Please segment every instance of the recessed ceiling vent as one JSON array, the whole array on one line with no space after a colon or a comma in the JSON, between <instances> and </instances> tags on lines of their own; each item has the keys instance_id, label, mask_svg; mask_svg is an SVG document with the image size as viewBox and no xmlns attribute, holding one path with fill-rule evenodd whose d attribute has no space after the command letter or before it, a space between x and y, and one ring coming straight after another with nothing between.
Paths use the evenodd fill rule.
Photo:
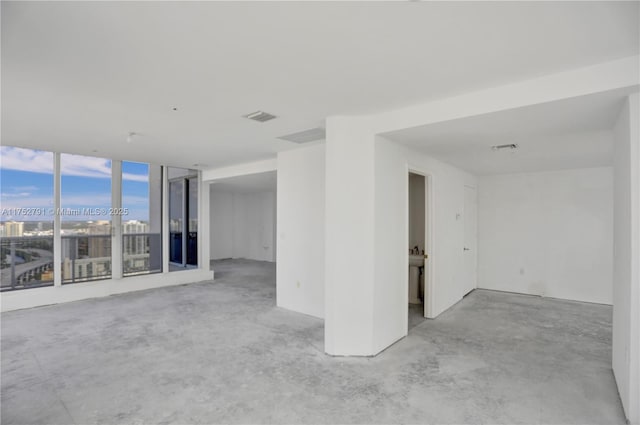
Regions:
<instances>
[{"instance_id":1,"label":"recessed ceiling vent","mask_svg":"<svg viewBox=\"0 0 640 425\"><path fill-rule=\"evenodd\" d=\"M276 118L276 116L266 112L262 111L258 111L254 112L244 116L246 118L259 122L265 122Z\"/></svg>"},{"instance_id":2,"label":"recessed ceiling vent","mask_svg":"<svg viewBox=\"0 0 640 425\"><path fill-rule=\"evenodd\" d=\"M300 144L325 139L326 137L326 133L324 128L314 128L311 129L283 136L277 137L280 139Z\"/></svg>"},{"instance_id":3,"label":"recessed ceiling vent","mask_svg":"<svg viewBox=\"0 0 640 425\"><path fill-rule=\"evenodd\" d=\"M506 150L510 150L508 151L514 150L518 148L518 145L516 144L505 144L501 145L495 145L490 148L494 151Z\"/></svg>"}]
</instances>

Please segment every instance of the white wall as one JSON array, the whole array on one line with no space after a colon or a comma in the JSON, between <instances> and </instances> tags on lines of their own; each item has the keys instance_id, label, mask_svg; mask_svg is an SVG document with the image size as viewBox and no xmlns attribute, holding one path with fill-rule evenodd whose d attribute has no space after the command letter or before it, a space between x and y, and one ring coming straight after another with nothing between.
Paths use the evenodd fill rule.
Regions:
<instances>
[{"instance_id":1,"label":"white wall","mask_svg":"<svg viewBox=\"0 0 640 425\"><path fill-rule=\"evenodd\" d=\"M376 353L373 347L374 284L375 264L374 253L376 248L374 223L375 163L374 136L370 129L371 124L367 118L355 117L328 117L326 130L325 245L325 352L334 355L371 355Z\"/></svg>"},{"instance_id":2,"label":"white wall","mask_svg":"<svg viewBox=\"0 0 640 425\"><path fill-rule=\"evenodd\" d=\"M405 149L378 136L375 143L375 210L374 293L372 354L376 354L407 334L408 328L408 227L408 170Z\"/></svg>"},{"instance_id":3,"label":"white wall","mask_svg":"<svg viewBox=\"0 0 640 425\"><path fill-rule=\"evenodd\" d=\"M640 424L640 282L640 169L639 98L637 92L629 98L619 116L615 129L614 156L614 247L613 270L613 336L612 365L622 403L627 417L632 424Z\"/></svg>"},{"instance_id":4,"label":"white wall","mask_svg":"<svg viewBox=\"0 0 640 425\"><path fill-rule=\"evenodd\" d=\"M609 167L489 176L481 177L479 183L479 210L478 249L479 253L478 286L483 288L573 300L608 304L612 304L613 191L613 170Z\"/></svg>"},{"instance_id":5,"label":"white wall","mask_svg":"<svg viewBox=\"0 0 640 425\"><path fill-rule=\"evenodd\" d=\"M233 192L216 191L213 184L210 193L210 253L211 259L234 258L234 217Z\"/></svg>"},{"instance_id":6,"label":"white wall","mask_svg":"<svg viewBox=\"0 0 640 425\"><path fill-rule=\"evenodd\" d=\"M211 187L210 202L210 249L211 259L234 258L243 258L261 261L276 261L276 214L275 207L277 195L273 192L257 192L251 193L218 191L213 183Z\"/></svg>"},{"instance_id":7,"label":"white wall","mask_svg":"<svg viewBox=\"0 0 640 425\"><path fill-rule=\"evenodd\" d=\"M381 350L407 333L408 275L408 183L407 174L410 169L423 172L431 176L433 193L431 199L434 207L432 221L432 237L433 249L429 252L432 271L433 291L426 294L430 309L430 317L435 317L463 298L465 290L463 267L464 222L462 214L464 209L464 185L477 187L477 179L468 173L382 138L378 136L375 146L375 180L376 184L375 199L375 265L374 350Z\"/></svg>"},{"instance_id":8,"label":"white wall","mask_svg":"<svg viewBox=\"0 0 640 425\"><path fill-rule=\"evenodd\" d=\"M275 241L276 229L276 213L275 209L276 197L275 192L260 192L258 193L234 193L233 199L234 219L234 258L244 258L262 261L276 261Z\"/></svg>"},{"instance_id":9,"label":"white wall","mask_svg":"<svg viewBox=\"0 0 640 425\"><path fill-rule=\"evenodd\" d=\"M443 121L617 89L638 87L638 58L634 57L471 93L368 116L348 117L328 117L326 124L326 136L325 331L325 352L338 355L373 355L406 334L406 277L408 273L407 168L422 170L432 175L434 207L432 237L435 243L431 253L433 282L436 288L428 302L431 316L437 315L461 299L465 289L463 267L464 211L464 185L477 187L477 178L426 156L405 150L381 138L376 142L376 135L390 134L394 131Z\"/></svg>"},{"instance_id":10,"label":"white wall","mask_svg":"<svg viewBox=\"0 0 640 425\"><path fill-rule=\"evenodd\" d=\"M325 283L324 279L325 235L325 145L317 145L278 153L277 195L277 222L278 236L277 259L277 306L322 318L324 314Z\"/></svg>"},{"instance_id":11,"label":"white wall","mask_svg":"<svg viewBox=\"0 0 640 425\"><path fill-rule=\"evenodd\" d=\"M219 181L224 179L259 174L272 171L276 171L277 167L277 160L274 158L265 160L244 163L218 168L213 168L202 171L202 180L206 182L213 181Z\"/></svg>"}]
</instances>

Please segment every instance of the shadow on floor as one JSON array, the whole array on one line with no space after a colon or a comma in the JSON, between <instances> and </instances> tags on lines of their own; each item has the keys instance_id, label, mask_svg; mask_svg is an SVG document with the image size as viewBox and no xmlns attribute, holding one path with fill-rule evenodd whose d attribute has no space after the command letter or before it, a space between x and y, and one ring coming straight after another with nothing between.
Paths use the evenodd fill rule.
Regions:
<instances>
[{"instance_id":1,"label":"shadow on floor","mask_svg":"<svg viewBox=\"0 0 640 425\"><path fill-rule=\"evenodd\" d=\"M424 304L409 304L408 313L408 330L410 331L417 326L423 323L426 319L424 316Z\"/></svg>"}]
</instances>

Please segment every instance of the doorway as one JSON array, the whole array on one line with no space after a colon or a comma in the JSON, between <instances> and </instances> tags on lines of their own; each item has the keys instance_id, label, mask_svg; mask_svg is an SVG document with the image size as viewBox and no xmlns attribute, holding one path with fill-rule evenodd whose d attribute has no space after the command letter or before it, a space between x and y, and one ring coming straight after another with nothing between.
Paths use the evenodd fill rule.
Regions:
<instances>
[{"instance_id":1,"label":"doorway","mask_svg":"<svg viewBox=\"0 0 640 425\"><path fill-rule=\"evenodd\" d=\"M408 296L408 330L420 324L427 317L430 310L430 300L432 295L429 276L430 271L429 262L429 255L431 247L429 226L430 190L430 179L428 175L409 169L408 176L408 231L407 235L408 247L408 282L407 286Z\"/></svg>"},{"instance_id":2,"label":"doorway","mask_svg":"<svg viewBox=\"0 0 640 425\"><path fill-rule=\"evenodd\" d=\"M232 177L215 181L209 186L210 198L210 260L217 260L240 259L275 263L276 259L277 193L277 171L265 172Z\"/></svg>"}]
</instances>

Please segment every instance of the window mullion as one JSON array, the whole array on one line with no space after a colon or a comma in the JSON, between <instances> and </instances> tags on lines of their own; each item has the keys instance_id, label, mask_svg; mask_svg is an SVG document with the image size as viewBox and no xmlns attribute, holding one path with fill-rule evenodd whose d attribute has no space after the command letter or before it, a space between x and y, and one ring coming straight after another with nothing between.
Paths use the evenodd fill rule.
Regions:
<instances>
[{"instance_id":1,"label":"window mullion","mask_svg":"<svg viewBox=\"0 0 640 425\"><path fill-rule=\"evenodd\" d=\"M61 157L60 153L56 152L53 155L54 164L53 171L54 171L53 198L54 203L53 208L53 224L54 228L53 239L53 253L54 263L53 267L54 275L54 286L62 286L62 249L61 226L61 216L60 212L61 204Z\"/></svg>"},{"instance_id":2,"label":"window mullion","mask_svg":"<svg viewBox=\"0 0 640 425\"><path fill-rule=\"evenodd\" d=\"M119 279L123 277L123 256L122 217L120 213L122 209L122 161L116 160L112 160L111 209L117 213L111 215L111 225L112 243L111 247L112 261L112 279Z\"/></svg>"}]
</instances>

